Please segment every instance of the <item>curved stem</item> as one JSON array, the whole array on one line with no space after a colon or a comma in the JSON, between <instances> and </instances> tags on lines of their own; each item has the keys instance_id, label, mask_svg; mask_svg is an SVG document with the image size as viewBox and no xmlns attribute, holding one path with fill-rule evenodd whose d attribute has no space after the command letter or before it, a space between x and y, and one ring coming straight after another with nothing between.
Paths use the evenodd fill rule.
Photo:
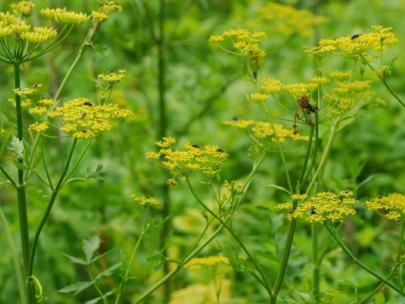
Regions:
<instances>
[{"instance_id":1,"label":"curved stem","mask_svg":"<svg viewBox=\"0 0 405 304\"><path fill-rule=\"evenodd\" d=\"M381 81L390 94L404 107L405 107L405 103L396 93L391 87L388 83L384 77L380 76L376 70L366 58L362 55L361 54L361 58L363 62L366 66L370 68Z\"/></svg>"},{"instance_id":2,"label":"curved stem","mask_svg":"<svg viewBox=\"0 0 405 304\"><path fill-rule=\"evenodd\" d=\"M51 194L47 207L34 236L32 243L31 252L29 258L29 275L32 276L33 272L34 263L37 246L40 235L48 219L57 196L63 185L64 180L67 173L69 169L73 156L77 143L77 139L74 139L73 143L70 150L64 169L61 176L60 176L59 180Z\"/></svg>"},{"instance_id":3,"label":"curved stem","mask_svg":"<svg viewBox=\"0 0 405 304\"><path fill-rule=\"evenodd\" d=\"M189 177L186 177L186 181L189 188L192 194L199 204L212 216L229 232L245 253L248 257L258 272L261 278L261 282L264 282L264 286L268 293L271 295L271 291L265 275L264 274L261 268L251 253L241 240L231 228L224 222L220 216L219 216L207 206L206 206L198 196L195 191L190 181Z\"/></svg>"},{"instance_id":4,"label":"curved stem","mask_svg":"<svg viewBox=\"0 0 405 304\"><path fill-rule=\"evenodd\" d=\"M378 274L370 268L362 263L359 259L358 260L347 246L340 238L334 230L335 229L326 224L325 227L329 233L336 242L349 257L359 266L367 272L397 292L403 296L405 296L405 294L396 286Z\"/></svg>"},{"instance_id":5,"label":"curved stem","mask_svg":"<svg viewBox=\"0 0 405 304\"><path fill-rule=\"evenodd\" d=\"M9 174L3 167L3 166L0 165L0 170L9 181L11 183L13 187L17 189L17 185L14 180Z\"/></svg>"}]
</instances>

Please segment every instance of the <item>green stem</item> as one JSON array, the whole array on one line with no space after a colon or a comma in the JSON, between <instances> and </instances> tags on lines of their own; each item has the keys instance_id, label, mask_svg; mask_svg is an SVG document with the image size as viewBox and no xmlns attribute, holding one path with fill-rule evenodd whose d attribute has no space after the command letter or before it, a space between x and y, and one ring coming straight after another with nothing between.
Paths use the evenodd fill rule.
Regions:
<instances>
[{"instance_id":1,"label":"green stem","mask_svg":"<svg viewBox=\"0 0 405 304\"><path fill-rule=\"evenodd\" d=\"M145 232L145 228L141 233L139 237L131 254L126 271L119 287L118 290L116 298L114 302L114 304L119 304L121 299L122 293L129 278L130 271L137 251L143 239Z\"/></svg>"},{"instance_id":2,"label":"green stem","mask_svg":"<svg viewBox=\"0 0 405 304\"><path fill-rule=\"evenodd\" d=\"M367 266L363 264L360 260L355 257L351 251L335 232L332 228L327 225L325 225L325 227L329 233L336 242L349 257L359 266L367 272L397 292L403 296L405 296L405 294L396 286L375 272Z\"/></svg>"},{"instance_id":3,"label":"green stem","mask_svg":"<svg viewBox=\"0 0 405 304\"><path fill-rule=\"evenodd\" d=\"M27 302L27 297L25 291L24 277L21 269L20 264L19 257L13 239L9 226L8 222L2 208L0 207L0 218L3 223L3 225L5 233L10 249L16 275L19 294L21 301L22 304L26 304Z\"/></svg>"},{"instance_id":4,"label":"green stem","mask_svg":"<svg viewBox=\"0 0 405 304\"><path fill-rule=\"evenodd\" d=\"M306 155L300 178L298 186L299 191L300 193L304 182L304 176L306 175L306 171L307 167L311 152L314 134L314 128L311 124L310 128L309 143L307 149Z\"/></svg>"},{"instance_id":5,"label":"green stem","mask_svg":"<svg viewBox=\"0 0 405 304\"><path fill-rule=\"evenodd\" d=\"M156 42L158 55L157 78L159 101L158 99L159 121L159 138L164 138L167 134L167 120L166 97L166 59L165 61L166 37L165 21L166 15L166 0L159 0L158 34ZM168 238L172 225L170 216L171 204L169 187L166 183L167 177L166 171L163 174L162 192L163 208L161 214L163 221L163 223L160 235L160 248L165 259L169 256L166 247ZM171 289L170 282L169 281L164 285L163 298L163 302L168 303L170 300ZM163 272L164 276L170 272L169 263L164 260L163 267Z\"/></svg>"},{"instance_id":6,"label":"green stem","mask_svg":"<svg viewBox=\"0 0 405 304\"><path fill-rule=\"evenodd\" d=\"M279 273L277 277L276 282L274 286L270 303L275 304L277 301L277 297L282 285L284 278L289 258L290 254L296 226L296 219L292 219L290 225L285 246L285 249L281 264ZM296 207L296 203L294 203L294 210Z\"/></svg>"},{"instance_id":7,"label":"green stem","mask_svg":"<svg viewBox=\"0 0 405 304\"><path fill-rule=\"evenodd\" d=\"M96 22L91 25L91 26L88 31L86 36L77 53L75 58L64 77L54 97L55 100L59 99L60 96L64 87L80 60L84 54L88 47L92 45L93 38L100 24Z\"/></svg>"},{"instance_id":8,"label":"green stem","mask_svg":"<svg viewBox=\"0 0 405 304\"><path fill-rule=\"evenodd\" d=\"M319 247L319 241L318 236L319 230L317 224L318 223L313 223L311 229L312 236L312 240L313 270L313 291L315 302L316 304L320 303L320 260L318 255Z\"/></svg>"},{"instance_id":9,"label":"green stem","mask_svg":"<svg viewBox=\"0 0 405 304\"><path fill-rule=\"evenodd\" d=\"M29 256L30 252L29 239L29 231L27 213L26 191L24 179L24 159L20 157L18 159L18 171L17 190L18 204L20 228L20 232L22 245L23 259L24 269L26 284L26 289L28 301L29 304L36 303L34 285L30 283L29 276ZM23 128L23 116L21 104L21 97L15 93L17 125L17 133L18 139L22 142L24 141ZM14 66L15 89L21 89L20 66L17 62Z\"/></svg>"},{"instance_id":10,"label":"green stem","mask_svg":"<svg viewBox=\"0 0 405 304\"><path fill-rule=\"evenodd\" d=\"M395 265L387 277L387 281L388 280L395 274L397 270L399 271L400 289L403 290L403 285L401 281L402 279L401 266L402 268L401 260L403 243L404 239L405 229L405 222L403 222L401 226L400 238L398 248L397 255L398 255L396 264ZM365 299L358 303L361 304L365 304L369 302L374 296L377 292L378 292L385 286L385 282L381 282Z\"/></svg>"},{"instance_id":11,"label":"green stem","mask_svg":"<svg viewBox=\"0 0 405 304\"><path fill-rule=\"evenodd\" d=\"M361 54L361 58L364 64L370 68L381 81L390 94L404 107L405 107L405 103L396 93L391 87L388 83L384 77L380 76L376 70L366 58L362 55Z\"/></svg>"},{"instance_id":12,"label":"green stem","mask_svg":"<svg viewBox=\"0 0 405 304\"><path fill-rule=\"evenodd\" d=\"M306 173L303 184L304 183L308 180L308 179L312 170L315 168L316 164L316 160L318 152L319 146L319 117L318 113L315 113L315 142L314 149L312 157L311 164L309 169Z\"/></svg>"},{"instance_id":13,"label":"green stem","mask_svg":"<svg viewBox=\"0 0 405 304\"><path fill-rule=\"evenodd\" d=\"M35 257L38 241L41 233L50 215L53 206L58 194L62 187L67 173L69 169L73 156L77 143L77 139L74 139L73 143L70 150L64 169L55 187L52 192L46 209L43 215L32 242L32 244L29 262L29 276L32 276L33 272Z\"/></svg>"},{"instance_id":14,"label":"green stem","mask_svg":"<svg viewBox=\"0 0 405 304\"><path fill-rule=\"evenodd\" d=\"M261 282L265 283L263 284L269 295L271 296L271 291L268 283L266 277L261 268L251 253L241 240L233 230L226 224L224 220L220 217L213 211L203 203L201 199L199 198L191 184L189 177L186 177L186 181L189 188L192 194L199 204L212 216L229 232L245 253L248 257L259 274L261 278Z\"/></svg>"},{"instance_id":15,"label":"green stem","mask_svg":"<svg viewBox=\"0 0 405 304\"><path fill-rule=\"evenodd\" d=\"M14 180L6 170L0 165L0 170L9 181L15 189L17 189L17 185Z\"/></svg>"},{"instance_id":16,"label":"green stem","mask_svg":"<svg viewBox=\"0 0 405 304\"><path fill-rule=\"evenodd\" d=\"M334 139L337 131L338 126L340 122L340 116L336 118L336 119L332 126L329 138L323 153L319 164L307 188L306 193L309 193L316 181L318 176L326 162L332 145Z\"/></svg>"},{"instance_id":17,"label":"green stem","mask_svg":"<svg viewBox=\"0 0 405 304\"><path fill-rule=\"evenodd\" d=\"M217 235L221 232L224 227L221 225L215 230L213 234L199 246L183 259L183 261L173 270L167 274L147 290L136 300L135 299L134 304L137 304L142 302L161 286L163 285L171 278L176 274L195 256L200 252L215 239Z\"/></svg>"}]
</instances>

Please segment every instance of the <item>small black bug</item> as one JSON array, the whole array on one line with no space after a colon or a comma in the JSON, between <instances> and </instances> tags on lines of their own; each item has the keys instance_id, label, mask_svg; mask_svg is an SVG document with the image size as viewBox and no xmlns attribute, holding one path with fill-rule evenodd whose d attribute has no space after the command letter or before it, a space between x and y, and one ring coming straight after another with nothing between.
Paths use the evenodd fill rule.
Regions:
<instances>
[{"instance_id":1,"label":"small black bug","mask_svg":"<svg viewBox=\"0 0 405 304\"><path fill-rule=\"evenodd\" d=\"M197 149L201 148L201 146L197 144L192 144L193 149L194 148L198 148Z\"/></svg>"},{"instance_id":2,"label":"small black bug","mask_svg":"<svg viewBox=\"0 0 405 304\"><path fill-rule=\"evenodd\" d=\"M351 40L353 40L358 38L362 35L360 34L355 34L351 36Z\"/></svg>"},{"instance_id":3,"label":"small black bug","mask_svg":"<svg viewBox=\"0 0 405 304\"><path fill-rule=\"evenodd\" d=\"M220 148L217 148L216 151L221 153L225 152L224 149Z\"/></svg>"},{"instance_id":4,"label":"small black bug","mask_svg":"<svg viewBox=\"0 0 405 304\"><path fill-rule=\"evenodd\" d=\"M87 101L82 104L88 106L93 106L93 103L89 102L91 101Z\"/></svg>"},{"instance_id":5,"label":"small black bug","mask_svg":"<svg viewBox=\"0 0 405 304\"><path fill-rule=\"evenodd\" d=\"M309 209L309 213L312 215L318 214L317 213L317 211L315 207L311 206Z\"/></svg>"}]
</instances>

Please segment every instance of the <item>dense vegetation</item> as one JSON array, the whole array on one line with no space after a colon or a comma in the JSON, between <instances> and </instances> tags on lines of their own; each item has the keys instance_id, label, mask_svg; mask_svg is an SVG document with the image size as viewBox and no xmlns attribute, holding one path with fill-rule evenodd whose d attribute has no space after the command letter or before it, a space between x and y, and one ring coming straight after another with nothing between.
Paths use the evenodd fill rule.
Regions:
<instances>
[{"instance_id":1,"label":"dense vegetation","mask_svg":"<svg viewBox=\"0 0 405 304\"><path fill-rule=\"evenodd\" d=\"M0 251L0 303L172 303L388 303L405 303L405 126L405 62L402 53L405 46L404 0L288 0L284 1L246 0L144 0L90 1L72 0L10 1L0 1Z\"/></svg>"}]
</instances>

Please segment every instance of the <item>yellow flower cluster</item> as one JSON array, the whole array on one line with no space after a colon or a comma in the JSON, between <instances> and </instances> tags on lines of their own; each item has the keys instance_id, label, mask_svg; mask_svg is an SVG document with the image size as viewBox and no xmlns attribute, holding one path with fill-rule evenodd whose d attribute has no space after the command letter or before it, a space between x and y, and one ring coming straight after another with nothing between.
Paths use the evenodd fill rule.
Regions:
<instances>
[{"instance_id":1,"label":"yellow flower cluster","mask_svg":"<svg viewBox=\"0 0 405 304\"><path fill-rule=\"evenodd\" d=\"M113 12L122 10L122 8L119 4L118 6L114 1L105 1L100 7L100 9L92 12L92 18L97 22L102 22L109 18L109 17Z\"/></svg>"},{"instance_id":2,"label":"yellow flower cluster","mask_svg":"<svg viewBox=\"0 0 405 304\"><path fill-rule=\"evenodd\" d=\"M395 221L402 220L405 218L405 194L394 193L387 196L381 196L366 202L366 206L371 210L379 211L383 213L387 219Z\"/></svg>"},{"instance_id":3,"label":"yellow flower cluster","mask_svg":"<svg viewBox=\"0 0 405 304\"><path fill-rule=\"evenodd\" d=\"M285 129L283 125L279 124L273 124L269 122L264 121L246 120L231 120L222 122L227 125L241 129L248 129L255 138L263 143L267 143L267 139L271 142L283 143L287 141L285 140L291 139L295 141L306 141L309 139L308 136L298 134L292 130Z\"/></svg>"},{"instance_id":4,"label":"yellow flower cluster","mask_svg":"<svg viewBox=\"0 0 405 304\"><path fill-rule=\"evenodd\" d=\"M10 5L10 7L15 13L20 14L23 16L28 16L31 14L32 10L35 6L35 4L31 1L19 1L21 2L14 3Z\"/></svg>"},{"instance_id":5,"label":"yellow flower cluster","mask_svg":"<svg viewBox=\"0 0 405 304\"><path fill-rule=\"evenodd\" d=\"M49 127L49 126L48 122L36 122L30 125L29 124L28 130L32 132L34 132L41 133L46 131Z\"/></svg>"},{"instance_id":6,"label":"yellow flower cluster","mask_svg":"<svg viewBox=\"0 0 405 304\"><path fill-rule=\"evenodd\" d=\"M289 37L294 35L298 35L304 37L311 37L313 34L314 28L318 25L325 22L327 19L323 17L314 15L313 13L307 10L299 10L289 5L280 4L273 2L268 2L266 5L259 9L259 15L262 20L264 20L272 32L277 32Z\"/></svg>"},{"instance_id":7,"label":"yellow flower cluster","mask_svg":"<svg viewBox=\"0 0 405 304\"><path fill-rule=\"evenodd\" d=\"M22 97L29 97L35 95L42 86L42 84L34 84L34 85L28 88L18 89L14 89L14 93L19 96Z\"/></svg>"},{"instance_id":8,"label":"yellow flower cluster","mask_svg":"<svg viewBox=\"0 0 405 304\"><path fill-rule=\"evenodd\" d=\"M113 84L116 83L117 83L123 79L126 75L126 70L119 70L119 71L106 74L99 74L97 77L102 80Z\"/></svg>"},{"instance_id":9,"label":"yellow flower cluster","mask_svg":"<svg viewBox=\"0 0 405 304\"><path fill-rule=\"evenodd\" d=\"M371 32L364 34L357 34L350 37L342 37L335 39L322 39L316 47L307 50L310 54L316 55L328 53L339 52L350 55L359 55L369 51L381 52L385 48L390 45L398 43L398 40L391 27L373 26Z\"/></svg>"},{"instance_id":10,"label":"yellow flower cluster","mask_svg":"<svg viewBox=\"0 0 405 304\"><path fill-rule=\"evenodd\" d=\"M74 138L83 139L87 139L95 137L101 132L111 130L113 126L112 124L113 120L118 119L126 118L133 114L131 111L121 108L115 104L95 105L89 100L85 98L77 98L66 102L48 113L48 117L53 118L63 118L63 124L60 130L71 134Z\"/></svg>"},{"instance_id":11,"label":"yellow flower cluster","mask_svg":"<svg viewBox=\"0 0 405 304\"><path fill-rule=\"evenodd\" d=\"M31 27L30 25L14 16L9 13L5 13L1 12L0 15L0 38L23 33L29 31Z\"/></svg>"},{"instance_id":12,"label":"yellow flower cluster","mask_svg":"<svg viewBox=\"0 0 405 304\"><path fill-rule=\"evenodd\" d=\"M316 223L333 222L342 222L346 216L350 216L355 214L354 204L356 203L353 192L349 191L343 191L337 194L329 192L321 192L299 204L297 208L288 215L289 219L296 218L300 218L307 222L311 223L316 222ZM292 210L292 203L284 203L278 205L277 208L283 210Z\"/></svg>"},{"instance_id":13,"label":"yellow flower cluster","mask_svg":"<svg viewBox=\"0 0 405 304\"><path fill-rule=\"evenodd\" d=\"M352 72L350 71L342 71L336 70L329 73L329 77L336 80L347 80L352 78Z\"/></svg>"},{"instance_id":14,"label":"yellow flower cluster","mask_svg":"<svg viewBox=\"0 0 405 304\"><path fill-rule=\"evenodd\" d=\"M252 32L246 29L239 29L237 30L232 30L226 31L220 35L214 35L210 37L210 42L214 44L218 44L224 42L225 40L229 40L233 42L233 48L241 54L249 58L250 58L252 64L257 67L261 66L263 63L265 52L260 46L260 41L264 38L265 34L264 32Z\"/></svg>"},{"instance_id":15,"label":"yellow flower cluster","mask_svg":"<svg viewBox=\"0 0 405 304\"><path fill-rule=\"evenodd\" d=\"M366 100L367 96L370 92L372 81L366 80L356 81L346 80L342 78L347 76L342 73L339 78L343 79L336 81L331 94L325 94L323 100L329 105L330 111L333 115L337 115L351 110L355 105L356 100L362 101Z\"/></svg>"},{"instance_id":16,"label":"yellow flower cluster","mask_svg":"<svg viewBox=\"0 0 405 304\"><path fill-rule=\"evenodd\" d=\"M45 8L40 11L41 15L45 17L46 18L51 19L58 23L67 24L79 24L87 22L89 20L89 16L87 14L79 12L75 12L66 10L66 8L55 8L53 9L49 8Z\"/></svg>"},{"instance_id":17,"label":"yellow flower cluster","mask_svg":"<svg viewBox=\"0 0 405 304\"><path fill-rule=\"evenodd\" d=\"M195 172L200 172L209 177L212 177L219 173L223 164L228 159L228 154L222 149L213 145L200 146L196 144L188 143L184 145L184 150L174 150L170 147L177 141L171 137L166 137L156 144L161 148L159 152L149 152L146 154L147 158L158 159L163 167L175 174L189 175Z\"/></svg>"},{"instance_id":18,"label":"yellow flower cluster","mask_svg":"<svg viewBox=\"0 0 405 304\"><path fill-rule=\"evenodd\" d=\"M248 95L248 100L255 102L263 102L267 101L270 96L269 95L275 94L280 92L283 88L283 86L280 81L275 79L270 78L266 78L262 80L261 79L260 86L258 92L255 92Z\"/></svg>"},{"instance_id":19,"label":"yellow flower cluster","mask_svg":"<svg viewBox=\"0 0 405 304\"><path fill-rule=\"evenodd\" d=\"M158 209L156 210L162 209L162 203L157 200L157 199L152 197L148 197L142 196L133 195L131 196L134 201L138 203L142 206L146 207L150 207L153 209Z\"/></svg>"},{"instance_id":20,"label":"yellow flower cluster","mask_svg":"<svg viewBox=\"0 0 405 304\"><path fill-rule=\"evenodd\" d=\"M32 31L29 31L21 33L20 38L23 40L34 43L42 43L53 39L57 37L57 32L55 29L48 27L34 27Z\"/></svg>"},{"instance_id":21,"label":"yellow flower cluster","mask_svg":"<svg viewBox=\"0 0 405 304\"><path fill-rule=\"evenodd\" d=\"M194 258L189 261L186 265L185 267L186 267L193 270L197 270L209 268L213 268L221 266L225 266L230 264L228 258L224 256L208 256L210 257L198 258Z\"/></svg>"}]
</instances>

